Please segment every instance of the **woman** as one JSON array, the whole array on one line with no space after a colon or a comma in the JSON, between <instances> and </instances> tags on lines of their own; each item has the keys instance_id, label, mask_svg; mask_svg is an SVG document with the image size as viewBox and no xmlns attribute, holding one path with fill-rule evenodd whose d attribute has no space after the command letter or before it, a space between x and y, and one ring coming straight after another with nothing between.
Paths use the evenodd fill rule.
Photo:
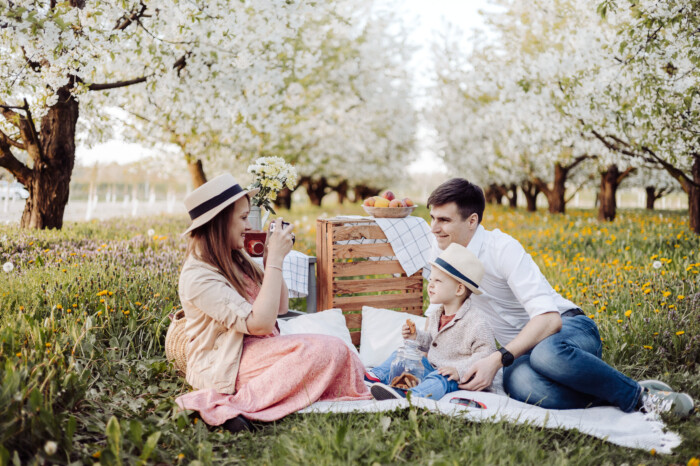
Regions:
<instances>
[{"instance_id":1,"label":"woman","mask_svg":"<svg viewBox=\"0 0 700 466\"><path fill-rule=\"evenodd\" d=\"M274 232L269 233L266 248L264 274L244 251L244 234L252 228L247 219L250 209L250 199L258 190L244 191L231 175L222 175L206 183L187 196L185 205L193 221L185 234L189 234L187 256L179 279L179 294L186 318L185 332L189 340L186 379L197 391L179 397L176 401L181 408L199 411L203 420L211 425L223 424L230 430L251 429L248 420L272 421L303 408L318 400L347 400L371 398L363 380L364 369L358 357L338 338L321 335L280 335L276 323L277 315L286 313L288 308L288 292L282 276L282 262L292 247L292 224L283 229L278 218Z\"/></svg>"}]
</instances>

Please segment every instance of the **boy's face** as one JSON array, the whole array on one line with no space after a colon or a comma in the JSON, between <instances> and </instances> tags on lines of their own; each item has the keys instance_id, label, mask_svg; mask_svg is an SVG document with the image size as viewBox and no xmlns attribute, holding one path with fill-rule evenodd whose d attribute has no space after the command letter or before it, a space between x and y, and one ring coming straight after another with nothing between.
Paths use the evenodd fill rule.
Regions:
<instances>
[{"instance_id":1,"label":"boy's face","mask_svg":"<svg viewBox=\"0 0 700 466\"><path fill-rule=\"evenodd\" d=\"M459 292L461 297L464 297L465 291L465 287L459 282L443 271L436 267L432 267L429 279L428 292L431 304L446 304L457 298Z\"/></svg>"}]
</instances>

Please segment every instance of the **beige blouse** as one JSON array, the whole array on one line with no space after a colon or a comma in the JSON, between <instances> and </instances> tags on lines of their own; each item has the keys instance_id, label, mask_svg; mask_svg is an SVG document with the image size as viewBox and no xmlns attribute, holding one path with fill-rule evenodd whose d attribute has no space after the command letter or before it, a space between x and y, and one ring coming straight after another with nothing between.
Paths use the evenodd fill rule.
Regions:
<instances>
[{"instance_id":1,"label":"beige blouse","mask_svg":"<svg viewBox=\"0 0 700 466\"><path fill-rule=\"evenodd\" d=\"M252 304L239 294L228 281L216 268L189 255L183 266L179 281L179 295L186 318L185 333L189 337L186 379L189 384L196 389L207 389L212 388L222 394L234 394L236 381L243 345L243 337L249 333L246 321L252 310Z\"/></svg>"}]
</instances>

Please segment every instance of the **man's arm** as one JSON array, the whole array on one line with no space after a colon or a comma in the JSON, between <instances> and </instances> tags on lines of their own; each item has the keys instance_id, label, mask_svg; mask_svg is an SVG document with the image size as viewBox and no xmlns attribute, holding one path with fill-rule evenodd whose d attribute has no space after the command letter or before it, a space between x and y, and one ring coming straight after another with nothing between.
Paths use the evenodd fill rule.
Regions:
<instances>
[{"instance_id":1,"label":"man's arm","mask_svg":"<svg viewBox=\"0 0 700 466\"><path fill-rule=\"evenodd\" d=\"M534 346L544 339L560 330L562 325L560 314L556 310L533 317L512 341L504 347L516 358L531 350ZM461 379L459 388L474 391L480 391L490 386L497 372L502 366L500 352L494 352L489 356L474 363Z\"/></svg>"}]
</instances>

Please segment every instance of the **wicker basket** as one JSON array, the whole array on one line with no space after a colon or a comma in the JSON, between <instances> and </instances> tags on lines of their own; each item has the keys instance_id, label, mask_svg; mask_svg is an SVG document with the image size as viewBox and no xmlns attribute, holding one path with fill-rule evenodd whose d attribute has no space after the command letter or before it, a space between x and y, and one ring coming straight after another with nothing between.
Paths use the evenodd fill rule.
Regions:
<instances>
[{"instance_id":1,"label":"wicker basket","mask_svg":"<svg viewBox=\"0 0 700 466\"><path fill-rule=\"evenodd\" d=\"M364 206L363 204L363 208L367 213L376 218L403 218L409 216L417 206L403 207L378 207Z\"/></svg>"},{"instance_id":2,"label":"wicker basket","mask_svg":"<svg viewBox=\"0 0 700 466\"><path fill-rule=\"evenodd\" d=\"M184 310L179 310L176 314L170 314L171 322L166 334L165 341L165 349L166 357L173 365L178 372L184 377L186 373L187 361L187 354L186 349L188 341L185 332L185 325L186 321L185 317Z\"/></svg>"}]
</instances>

